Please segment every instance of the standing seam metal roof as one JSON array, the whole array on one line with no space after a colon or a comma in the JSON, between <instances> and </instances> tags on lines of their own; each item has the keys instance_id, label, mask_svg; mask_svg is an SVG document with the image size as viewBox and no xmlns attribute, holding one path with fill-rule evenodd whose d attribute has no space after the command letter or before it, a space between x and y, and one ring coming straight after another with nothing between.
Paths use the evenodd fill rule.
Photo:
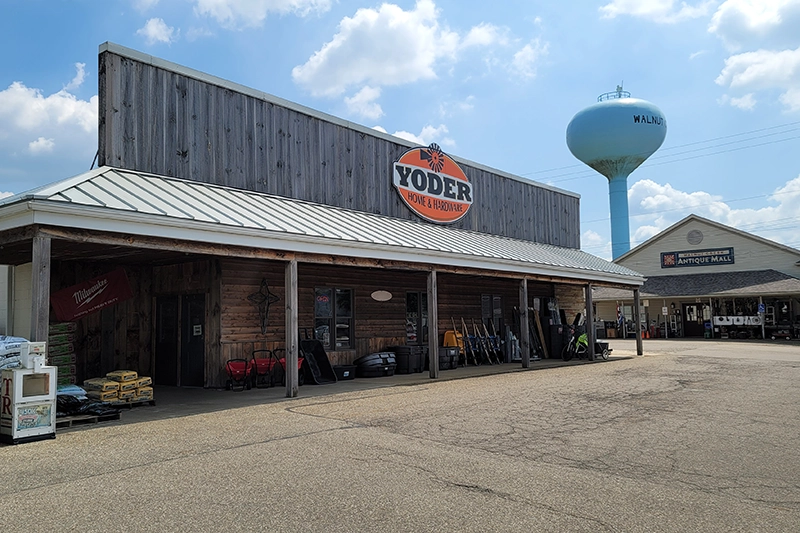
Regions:
<instances>
[{"instance_id":1,"label":"standing seam metal roof","mask_svg":"<svg viewBox=\"0 0 800 533\"><path fill-rule=\"evenodd\" d=\"M160 219L191 221L220 226L251 229L276 234L304 236L340 241L342 247L347 248L347 242L395 247L405 252L432 251L455 256L465 256L582 271L591 279L591 273L608 274L632 285L640 285L643 280L642 274L576 249L566 248L352 210L252 191L109 167L102 167L81 175L0 201L0 208L27 200L44 200L85 207L143 214Z\"/></svg>"}]
</instances>

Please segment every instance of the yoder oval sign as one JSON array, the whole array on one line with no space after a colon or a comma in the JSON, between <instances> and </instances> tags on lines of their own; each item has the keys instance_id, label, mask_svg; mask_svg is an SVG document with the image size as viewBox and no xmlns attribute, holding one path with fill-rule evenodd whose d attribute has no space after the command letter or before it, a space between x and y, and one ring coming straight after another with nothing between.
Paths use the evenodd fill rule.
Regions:
<instances>
[{"instance_id":1,"label":"yoder oval sign","mask_svg":"<svg viewBox=\"0 0 800 533\"><path fill-rule=\"evenodd\" d=\"M408 150L393 164L393 183L403 200L410 209L428 221L445 224L454 222L466 215L472 203L473 189L465 174L455 161L447 155L434 143L426 148L421 147Z\"/></svg>"}]
</instances>

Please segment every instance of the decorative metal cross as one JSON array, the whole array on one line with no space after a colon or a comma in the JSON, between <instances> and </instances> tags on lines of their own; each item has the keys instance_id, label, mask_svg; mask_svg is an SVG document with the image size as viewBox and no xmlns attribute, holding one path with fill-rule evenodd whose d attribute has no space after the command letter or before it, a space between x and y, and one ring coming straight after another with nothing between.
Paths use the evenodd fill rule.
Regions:
<instances>
[{"instance_id":1,"label":"decorative metal cross","mask_svg":"<svg viewBox=\"0 0 800 533\"><path fill-rule=\"evenodd\" d=\"M270 305L279 301L280 299L277 295L273 294L269 289L266 279L263 278L258 292L253 293L247 296L247 298L251 303L257 307L259 314L261 333L266 334L267 330L269 309Z\"/></svg>"}]
</instances>

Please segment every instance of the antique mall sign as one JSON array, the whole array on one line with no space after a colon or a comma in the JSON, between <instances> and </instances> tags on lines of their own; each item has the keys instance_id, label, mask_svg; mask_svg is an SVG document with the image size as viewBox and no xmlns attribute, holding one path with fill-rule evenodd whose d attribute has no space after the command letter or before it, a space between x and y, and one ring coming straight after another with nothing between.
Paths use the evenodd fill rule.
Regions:
<instances>
[{"instance_id":1,"label":"antique mall sign","mask_svg":"<svg viewBox=\"0 0 800 533\"><path fill-rule=\"evenodd\" d=\"M667 268L697 266L708 266L730 264L734 264L734 250L731 246L730 248L724 248L700 250L664 252L661 253L661 268Z\"/></svg>"}]
</instances>

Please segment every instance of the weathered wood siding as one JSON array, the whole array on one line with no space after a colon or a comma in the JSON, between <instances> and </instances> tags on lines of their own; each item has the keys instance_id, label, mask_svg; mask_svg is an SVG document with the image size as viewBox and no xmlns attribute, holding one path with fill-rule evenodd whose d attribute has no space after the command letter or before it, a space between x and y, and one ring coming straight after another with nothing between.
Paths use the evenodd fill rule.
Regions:
<instances>
[{"instance_id":1,"label":"weathered wood siding","mask_svg":"<svg viewBox=\"0 0 800 533\"><path fill-rule=\"evenodd\" d=\"M426 292L426 272L396 271L300 264L298 268L299 328L313 335L314 311L314 288L319 287L349 288L354 290L354 349L327 352L331 364L348 364L361 355L384 350L391 346L406 344L405 316L407 291ZM284 262L224 259L220 262L221 296L220 350L218 359L209 358L207 368L215 370L207 386L220 388L225 383L224 364L229 358L250 358L254 349L285 349L285 313ZM485 278L449 275L441 275L439 283L439 316L440 344L445 330L452 329L450 317L481 321L481 294L497 294L502 296L504 323L512 325L513 307L518 305L518 281L511 279ZM257 308L247 299L248 295L259 292L262 280L266 280L270 291L281 299L270 307L266 334L261 333ZM544 283L529 283L530 298L553 296L553 285ZM377 302L370 297L375 290L387 290L394 296L388 302Z\"/></svg>"},{"instance_id":2,"label":"weathered wood siding","mask_svg":"<svg viewBox=\"0 0 800 533\"><path fill-rule=\"evenodd\" d=\"M275 98L256 91L238 92L205 75L158 60L158 66L106 51L99 57L99 164L125 168L275 194L406 219L416 219L392 186L392 165L409 147L388 137L342 121L325 120L298 106L283 106ZM573 248L580 247L579 198L525 180L512 178L472 164L460 163L474 189L474 203L467 216L455 223L455 227Z\"/></svg>"}]
</instances>

